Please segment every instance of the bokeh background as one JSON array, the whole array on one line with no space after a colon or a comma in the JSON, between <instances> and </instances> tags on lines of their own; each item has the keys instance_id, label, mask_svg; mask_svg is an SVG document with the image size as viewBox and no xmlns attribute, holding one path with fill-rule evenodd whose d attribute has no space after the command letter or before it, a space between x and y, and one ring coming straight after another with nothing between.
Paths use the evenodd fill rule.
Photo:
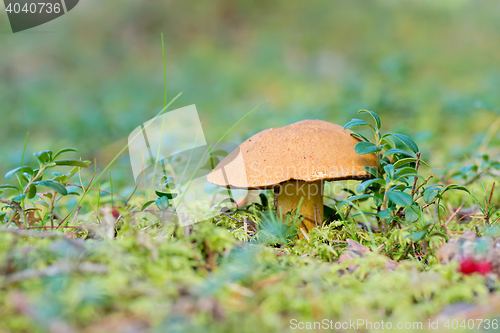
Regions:
<instances>
[{"instance_id":1,"label":"bokeh background","mask_svg":"<svg viewBox=\"0 0 500 333\"><path fill-rule=\"evenodd\" d=\"M500 2L483 0L351 1L177 0L150 2L127 0L116 1L82 0L76 8L57 20L24 32L12 34L5 12L0 14L0 173L20 164L25 135L29 132L28 152L72 146L80 150L84 158L105 163L126 143L126 138L133 129L154 116L163 106L164 95L161 32L165 39L169 99L182 91L183 95L171 108L196 104L202 120L207 141L215 141L245 114L263 101L269 102L234 129L228 140L238 143L264 128L283 126L302 119L315 118L342 124L356 116L359 109L365 108L378 112L382 119L384 130L398 131L412 136L435 165L445 165L449 158L465 158L474 153L485 134L498 119L500 102ZM125 155L116 168L123 179L134 181Z\"/></svg>"}]
</instances>

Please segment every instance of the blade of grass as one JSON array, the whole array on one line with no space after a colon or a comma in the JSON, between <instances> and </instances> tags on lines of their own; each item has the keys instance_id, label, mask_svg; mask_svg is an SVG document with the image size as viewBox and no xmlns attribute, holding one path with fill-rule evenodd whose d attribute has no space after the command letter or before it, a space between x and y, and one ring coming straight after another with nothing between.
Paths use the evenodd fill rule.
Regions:
<instances>
[{"instance_id":1,"label":"blade of grass","mask_svg":"<svg viewBox=\"0 0 500 333\"><path fill-rule=\"evenodd\" d=\"M153 174L153 178L151 181L151 188L153 188L154 181L155 181L154 177L156 174L157 167L159 160L163 135L164 128L165 122L165 117L163 117L162 122L160 134L160 139L158 143L158 148L154 166ZM166 106L167 102L167 78L166 63L165 50L163 33L161 34L162 44L163 57L164 77L164 107ZM163 174L166 175L166 170L165 166L164 161L162 158L161 162ZM148 201L148 193L146 193L146 198Z\"/></svg>"},{"instance_id":2,"label":"blade of grass","mask_svg":"<svg viewBox=\"0 0 500 333\"><path fill-rule=\"evenodd\" d=\"M24 166L24 161L27 144L29 136L29 132L27 132L23 148L21 163L21 166ZM28 227L27 224L25 210L25 199L23 196L21 199L23 215L23 220L26 228ZM21 190L23 188L22 179L23 179L21 176L19 181L21 186Z\"/></svg>"},{"instance_id":3,"label":"blade of grass","mask_svg":"<svg viewBox=\"0 0 500 333\"><path fill-rule=\"evenodd\" d=\"M162 47L163 55L164 73L164 106L166 106L167 102L167 78L166 63L165 48L164 41L164 37L163 33L161 33Z\"/></svg>"},{"instance_id":4,"label":"blade of grass","mask_svg":"<svg viewBox=\"0 0 500 333\"><path fill-rule=\"evenodd\" d=\"M112 179L111 170L109 170L110 188L111 186L110 190L111 194L110 192L110 197L111 207L113 207L113 184Z\"/></svg>"}]
</instances>

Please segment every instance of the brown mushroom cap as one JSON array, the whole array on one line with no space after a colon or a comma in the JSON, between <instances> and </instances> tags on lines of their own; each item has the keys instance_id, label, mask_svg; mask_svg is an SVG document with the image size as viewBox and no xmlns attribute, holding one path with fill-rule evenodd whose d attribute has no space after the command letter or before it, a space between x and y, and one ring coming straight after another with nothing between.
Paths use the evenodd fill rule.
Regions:
<instances>
[{"instance_id":1,"label":"brown mushroom cap","mask_svg":"<svg viewBox=\"0 0 500 333\"><path fill-rule=\"evenodd\" d=\"M372 176L363 169L367 167L377 168L377 160L375 154L359 155L353 150L359 140L350 135L351 131L345 129L341 126L320 120L304 120L287 126L265 130L256 134L244 142L234 151L221 161L213 171L206 178L212 183L220 186L247 189L268 189L292 179L310 182L321 180L330 180L365 179Z\"/></svg>"}]
</instances>

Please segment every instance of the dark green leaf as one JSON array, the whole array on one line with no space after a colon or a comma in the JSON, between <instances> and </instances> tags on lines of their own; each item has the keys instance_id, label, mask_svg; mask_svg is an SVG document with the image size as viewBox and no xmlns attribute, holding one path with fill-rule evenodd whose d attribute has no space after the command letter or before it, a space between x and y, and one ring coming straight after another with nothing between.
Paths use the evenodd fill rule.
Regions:
<instances>
[{"instance_id":1,"label":"dark green leaf","mask_svg":"<svg viewBox=\"0 0 500 333\"><path fill-rule=\"evenodd\" d=\"M354 127L364 126L368 126L375 131L375 129L373 125L363 120L359 119L352 119L351 121L347 123L344 127L344 129L348 129Z\"/></svg>"},{"instance_id":2,"label":"dark green leaf","mask_svg":"<svg viewBox=\"0 0 500 333\"><path fill-rule=\"evenodd\" d=\"M47 202L43 201L39 201L37 204L37 205L41 205L46 207L49 208L50 208L49 204Z\"/></svg>"},{"instance_id":3,"label":"dark green leaf","mask_svg":"<svg viewBox=\"0 0 500 333\"><path fill-rule=\"evenodd\" d=\"M440 196L444 194L446 192L450 190L457 190L466 192L470 194L469 190L465 187L460 185L452 184L450 184L441 190L439 194Z\"/></svg>"},{"instance_id":4,"label":"dark green leaf","mask_svg":"<svg viewBox=\"0 0 500 333\"><path fill-rule=\"evenodd\" d=\"M168 199L172 199L176 197L177 197L178 194L176 193L167 192L163 192L156 190L155 192L158 197L167 197Z\"/></svg>"},{"instance_id":5,"label":"dark green leaf","mask_svg":"<svg viewBox=\"0 0 500 333\"><path fill-rule=\"evenodd\" d=\"M25 194L21 194L17 196L11 199L13 200L11 201L20 202L27 196Z\"/></svg>"},{"instance_id":6,"label":"dark green leaf","mask_svg":"<svg viewBox=\"0 0 500 333\"><path fill-rule=\"evenodd\" d=\"M64 148L60 150L54 154L53 159L57 158L59 155L70 152L77 152L79 151L73 148Z\"/></svg>"},{"instance_id":7,"label":"dark green leaf","mask_svg":"<svg viewBox=\"0 0 500 333\"><path fill-rule=\"evenodd\" d=\"M420 241L425 235L427 231L418 231L420 232L413 233L406 236L405 238L407 238L414 241Z\"/></svg>"},{"instance_id":8,"label":"dark green leaf","mask_svg":"<svg viewBox=\"0 0 500 333\"><path fill-rule=\"evenodd\" d=\"M45 150L32 154L41 162L39 163L45 164L45 163L50 161L51 160L52 152L51 150Z\"/></svg>"},{"instance_id":9,"label":"dark green leaf","mask_svg":"<svg viewBox=\"0 0 500 333\"><path fill-rule=\"evenodd\" d=\"M26 172L33 176L33 169L27 166L22 166L24 167L19 167L12 170L6 173L5 178L8 179L13 175L18 172Z\"/></svg>"},{"instance_id":10,"label":"dark green leaf","mask_svg":"<svg viewBox=\"0 0 500 333\"><path fill-rule=\"evenodd\" d=\"M418 174L414 173L407 173L409 174L404 174L400 176L395 178L396 183L397 182L399 181L403 181L407 183L409 182L407 181L412 181L414 180L409 178L415 177L419 178L424 179L424 177Z\"/></svg>"},{"instance_id":11,"label":"dark green leaf","mask_svg":"<svg viewBox=\"0 0 500 333\"><path fill-rule=\"evenodd\" d=\"M389 148L395 148L396 146L394 142L388 137L384 135L381 139L380 142L381 146L383 144L385 146Z\"/></svg>"},{"instance_id":12,"label":"dark green leaf","mask_svg":"<svg viewBox=\"0 0 500 333\"><path fill-rule=\"evenodd\" d=\"M388 210L382 210L377 213L377 216L381 217L379 218L387 219L391 218L392 214L392 210L390 209L386 209Z\"/></svg>"},{"instance_id":13,"label":"dark green leaf","mask_svg":"<svg viewBox=\"0 0 500 333\"><path fill-rule=\"evenodd\" d=\"M355 148L355 152L360 155L368 154L380 151L382 149L381 148L370 142L360 142L356 144Z\"/></svg>"},{"instance_id":14,"label":"dark green leaf","mask_svg":"<svg viewBox=\"0 0 500 333\"><path fill-rule=\"evenodd\" d=\"M19 188L13 185L5 184L1 185L0 184L0 189L7 189L18 190L19 192Z\"/></svg>"},{"instance_id":15,"label":"dark green leaf","mask_svg":"<svg viewBox=\"0 0 500 333\"><path fill-rule=\"evenodd\" d=\"M52 180L40 180L42 181L37 181L32 184L35 184L47 187L63 195L67 195L67 191L64 185L56 181Z\"/></svg>"},{"instance_id":16,"label":"dark green leaf","mask_svg":"<svg viewBox=\"0 0 500 333\"><path fill-rule=\"evenodd\" d=\"M37 189L35 185L31 185L27 193L27 198L30 199L34 198L35 197L37 193Z\"/></svg>"},{"instance_id":17,"label":"dark green leaf","mask_svg":"<svg viewBox=\"0 0 500 333\"><path fill-rule=\"evenodd\" d=\"M357 190L360 193L364 192L369 186L375 183L379 184L383 186L385 185L385 183L383 179L379 178L374 178L376 179L372 179L365 181L358 185Z\"/></svg>"},{"instance_id":18,"label":"dark green leaf","mask_svg":"<svg viewBox=\"0 0 500 333\"><path fill-rule=\"evenodd\" d=\"M371 167L365 167L364 170L368 173L374 176L375 177L379 177L379 174L377 170Z\"/></svg>"},{"instance_id":19,"label":"dark green leaf","mask_svg":"<svg viewBox=\"0 0 500 333\"><path fill-rule=\"evenodd\" d=\"M60 160L54 161L55 164L59 166L73 166L83 168L88 168L88 166L90 163L90 161L86 161L74 160L68 159L70 160Z\"/></svg>"},{"instance_id":20,"label":"dark green leaf","mask_svg":"<svg viewBox=\"0 0 500 333\"><path fill-rule=\"evenodd\" d=\"M412 152L408 152L401 149L396 148L392 148L388 150L383 154L384 157L393 154L400 154L411 157L416 157L416 155Z\"/></svg>"},{"instance_id":21,"label":"dark green leaf","mask_svg":"<svg viewBox=\"0 0 500 333\"><path fill-rule=\"evenodd\" d=\"M80 195L79 190L80 192L80 188L75 186L69 186L66 188L67 190L68 195L75 195L79 196Z\"/></svg>"},{"instance_id":22,"label":"dark green leaf","mask_svg":"<svg viewBox=\"0 0 500 333\"><path fill-rule=\"evenodd\" d=\"M404 159L397 160L393 165L397 168L408 164L415 163L417 159L415 158L402 158Z\"/></svg>"},{"instance_id":23,"label":"dark green leaf","mask_svg":"<svg viewBox=\"0 0 500 333\"><path fill-rule=\"evenodd\" d=\"M368 113L372 116L376 123L377 128L379 131L381 127L381 123L380 119L376 113L372 111L366 110L362 109L364 110L359 110L358 113Z\"/></svg>"},{"instance_id":24,"label":"dark green leaf","mask_svg":"<svg viewBox=\"0 0 500 333\"><path fill-rule=\"evenodd\" d=\"M368 142L371 141L366 138L366 137L359 133L355 132L351 132L350 135L361 141L365 141Z\"/></svg>"},{"instance_id":25,"label":"dark green leaf","mask_svg":"<svg viewBox=\"0 0 500 333\"><path fill-rule=\"evenodd\" d=\"M416 174L417 172L415 168L409 167L403 167L405 168L398 169L395 175L398 176L409 174Z\"/></svg>"},{"instance_id":26,"label":"dark green leaf","mask_svg":"<svg viewBox=\"0 0 500 333\"><path fill-rule=\"evenodd\" d=\"M408 207L407 207L405 211L405 217L406 221L412 223L418 220L421 215L421 207L417 205L412 205Z\"/></svg>"},{"instance_id":27,"label":"dark green leaf","mask_svg":"<svg viewBox=\"0 0 500 333\"><path fill-rule=\"evenodd\" d=\"M167 196L162 196L155 200L155 202L157 206L161 211L165 211L169 209L170 204L168 199Z\"/></svg>"},{"instance_id":28,"label":"dark green leaf","mask_svg":"<svg viewBox=\"0 0 500 333\"><path fill-rule=\"evenodd\" d=\"M413 202L411 195L407 194L407 193L394 190L390 191L386 194L389 199L397 205L404 207L406 207L412 204Z\"/></svg>"},{"instance_id":29,"label":"dark green leaf","mask_svg":"<svg viewBox=\"0 0 500 333\"><path fill-rule=\"evenodd\" d=\"M424 193L423 198L426 203L431 203L440 191L440 187L438 185L434 185L425 189Z\"/></svg>"},{"instance_id":30,"label":"dark green leaf","mask_svg":"<svg viewBox=\"0 0 500 333\"><path fill-rule=\"evenodd\" d=\"M143 211L148 207L156 201L154 200L150 200L146 202L145 202L141 208L141 211Z\"/></svg>"},{"instance_id":31,"label":"dark green leaf","mask_svg":"<svg viewBox=\"0 0 500 333\"><path fill-rule=\"evenodd\" d=\"M267 206L268 208L269 203L267 198L265 194L260 192L259 197L261 201L262 206L266 208Z\"/></svg>"},{"instance_id":32,"label":"dark green leaf","mask_svg":"<svg viewBox=\"0 0 500 333\"><path fill-rule=\"evenodd\" d=\"M409 137L403 134L395 133L388 133L383 136L392 136L398 139L399 140L413 152L415 153L419 152L419 149L416 143Z\"/></svg>"},{"instance_id":33,"label":"dark green leaf","mask_svg":"<svg viewBox=\"0 0 500 333\"><path fill-rule=\"evenodd\" d=\"M391 180L394 179L394 175L395 169L393 165L386 165L385 167L384 165L384 170L388 176Z\"/></svg>"}]
</instances>

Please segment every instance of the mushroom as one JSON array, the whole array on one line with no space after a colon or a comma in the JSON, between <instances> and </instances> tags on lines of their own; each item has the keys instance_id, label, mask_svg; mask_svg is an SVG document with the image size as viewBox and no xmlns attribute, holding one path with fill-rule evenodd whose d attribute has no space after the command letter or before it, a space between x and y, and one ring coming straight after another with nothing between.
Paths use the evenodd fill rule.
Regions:
<instances>
[{"instance_id":1,"label":"mushroom","mask_svg":"<svg viewBox=\"0 0 500 333\"><path fill-rule=\"evenodd\" d=\"M323 191L324 181L351 180L359 180L372 177L364 167L377 168L377 159L374 154L358 155L353 148L360 140L350 135L351 131L345 129L341 126L320 120L303 120L284 127L268 129L256 134L244 142L234 151L221 161L207 177L208 181L216 185L228 188L243 189L275 189L275 206L284 213L297 209L300 201L300 214L304 217L299 234L300 238L314 227L323 223Z\"/></svg>"}]
</instances>

